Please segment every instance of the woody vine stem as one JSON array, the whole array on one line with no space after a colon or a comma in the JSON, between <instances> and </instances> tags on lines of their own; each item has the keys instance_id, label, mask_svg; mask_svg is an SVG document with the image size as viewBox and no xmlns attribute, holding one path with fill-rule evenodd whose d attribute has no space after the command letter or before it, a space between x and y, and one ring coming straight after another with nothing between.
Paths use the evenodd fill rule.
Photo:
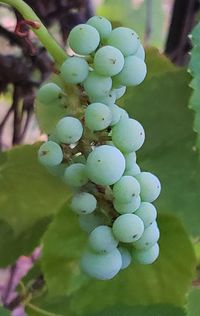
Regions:
<instances>
[{"instance_id":1,"label":"woody vine stem","mask_svg":"<svg viewBox=\"0 0 200 316\"><path fill-rule=\"evenodd\" d=\"M39 27L37 29L31 27L32 30L36 35L39 39L43 45L48 51L55 61L57 65L61 65L67 57L66 53L51 35L43 24L39 18L35 13L30 6L26 4L23 0L1 0L0 3L3 3L9 5L14 8L22 15L25 20L28 20L39 23Z\"/></svg>"}]
</instances>

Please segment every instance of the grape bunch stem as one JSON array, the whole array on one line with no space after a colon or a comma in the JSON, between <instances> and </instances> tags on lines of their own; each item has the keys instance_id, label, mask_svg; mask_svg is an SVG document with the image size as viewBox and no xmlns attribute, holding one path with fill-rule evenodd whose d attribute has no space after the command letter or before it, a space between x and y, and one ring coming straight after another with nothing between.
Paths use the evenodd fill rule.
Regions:
<instances>
[{"instance_id":1,"label":"grape bunch stem","mask_svg":"<svg viewBox=\"0 0 200 316\"><path fill-rule=\"evenodd\" d=\"M0 3L3 3L11 6L17 10L22 15L25 20L29 20L37 22L41 25L39 29L31 28L31 29L36 35L41 42L48 51L53 58L55 62L57 65L61 65L67 58L67 54L57 42L51 35L43 24L39 18L35 13L30 6L26 4L23 0L1 0Z\"/></svg>"}]
</instances>

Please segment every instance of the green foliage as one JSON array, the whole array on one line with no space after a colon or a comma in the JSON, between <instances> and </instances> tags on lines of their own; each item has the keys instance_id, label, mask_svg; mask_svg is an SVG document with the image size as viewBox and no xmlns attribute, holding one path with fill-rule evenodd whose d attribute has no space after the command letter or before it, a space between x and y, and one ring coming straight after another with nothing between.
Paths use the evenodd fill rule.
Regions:
<instances>
[{"instance_id":1,"label":"green foliage","mask_svg":"<svg viewBox=\"0 0 200 316\"><path fill-rule=\"evenodd\" d=\"M0 315L3 316L10 316L10 312L2 307L0 305Z\"/></svg>"},{"instance_id":2,"label":"green foliage","mask_svg":"<svg viewBox=\"0 0 200 316\"><path fill-rule=\"evenodd\" d=\"M200 288L195 288L191 290L188 296L187 309L187 316L196 316L200 315Z\"/></svg>"},{"instance_id":3,"label":"green foliage","mask_svg":"<svg viewBox=\"0 0 200 316\"><path fill-rule=\"evenodd\" d=\"M55 314L55 316L75 316L69 310L69 297L65 296L53 297L49 297L48 295L46 296L33 301L33 304L41 309L45 310L47 312ZM28 316L41 316L42 314L42 312L37 311L27 306L26 309L26 311Z\"/></svg>"},{"instance_id":4,"label":"green foliage","mask_svg":"<svg viewBox=\"0 0 200 316\"><path fill-rule=\"evenodd\" d=\"M117 0L104 0L103 4L97 8L97 14L104 16L110 20L114 22L120 23L122 25L128 27L132 27L143 39L145 30L147 10L146 1L134 8L133 1L129 0L123 0L125 1ZM164 22L162 8L162 0L156 0L152 2L152 30L151 45L161 47L164 41L163 36L163 32Z\"/></svg>"},{"instance_id":5,"label":"green foliage","mask_svg":"<svg viewBox=\"0 0 200 316\"><path fill-rule=\"evenodd\" d=\"M53 177L47 173L44 167L40 166L37 160L37 154L38 146L28 146L16 147L10 151L1 155L0 162L0 185L1 189L0 202L0 224L2 237L0 243L0 248L1 252L0 261L1 266L10 263L20 255L29 253L38 243L52 216L68 198L69 194L65 185L55 177Z\"/></svg>"},{"instance_id":6,"label":"green foliage","mask_svg":"<svg viewBox=\"0 0 200 316\"><path fill-rule=\"evenodd\" d=\"M176 307L172 305L162 304L156 304L158 305L138 306L132 306L132 307L124 305L118 305L96 313L88 314L86 315L91 316L134 316L132 315L142 316L185 316L184 310L182 308Z\"/></svg>"},{"instance_id":7,"label":"green foliage","mask_svg":"<svg viewBox=\"0 0 200 316\"><path fill-rule=\"evenodd\" d=\"M129 268L121 273L111 281L98 281L86 278L80 271L78 267L81 253L86 243L85 236L80 230L76 216L68 208L64 207L49 227L44 239L44 247L42 261L42 266L51 295L55 296L69 293L73 293L70 302L72 312L80 314L89 310L94 312L116 304L132 304L170 303L180 305L184 304L184 295L192 279L196 262L192 246L181 224L175 217L160 215L159 225L161 229L161 240L160 244L161 252L160 258L155 264L148 266L133 265Z\"/></svg>"},{"instance_id":8,"label":"green foliage","mask_svg":"<svg viewBox=\"0 0 200 316\"><path fill-rule=\"evenodd\" d=\"M189 101L189 107L193 110L195 111L195 115L194 124L193 126L194 130L197 134L197 142L196 144L198 149L200 149L200 88L199 90L200 82L200 65L199 61L200 57L200 42L199 38L200 30L200 23L195 26L195 27L192 32L191 37L193 48L191 51L191 57L189 65L189 72L193 75L193 79L190 85L193 90L192 96L191 97Z\"/></svg>"},{"instance_id":9,"label":"green foliage","mask_svg":"<svg viewBox=\"0 0 200 316\"><path fill-rule=\"evenodd\" d=\"M86 244L86 234L81 231L78 221L78 216L74 214L70 208L66 204L61 210L46 232L43 239L44 246L42 260L42 266L44 274L50 293L55 296L65 294L75 290L78 287L85 281L85 276L80 275L79 264L80 255Z\"/></svg>"},{"instance_id":10,"label":"green foliage","mask_svg":"<svg viewBox=\"0 0 200 316\"><path fill-rule=\"evenodd\" d=\"M187 106L191 91L188 85L190 77L184 69L173 66L169 63L165 57L160 55L153 50L147 51L147 64L149 75L141 86L129 90L128 94L123 98L122 103L131 115L143 124L146 134L146 140L144 146L138 153L138 160L141 164L142 170L150 170L160 178L162 186L162 191L157 203L158 209L164 212L169 212L178 215L191 235L200 235L200 213L198 209L200 202L200 177L198 157L197 153L193 148L195 136L191 129L193 117L192 112L188 110ZM155 74L156 64L155 60L158 60L160 72Z\"/></svg>"}]
</instances>

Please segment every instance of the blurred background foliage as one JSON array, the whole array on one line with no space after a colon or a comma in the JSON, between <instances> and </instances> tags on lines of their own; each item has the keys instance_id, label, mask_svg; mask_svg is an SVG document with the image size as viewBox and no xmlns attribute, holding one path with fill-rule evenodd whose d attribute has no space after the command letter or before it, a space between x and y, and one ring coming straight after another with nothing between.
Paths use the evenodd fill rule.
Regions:
<instances>
[{"instance_id":1,"label":"blurred background foliage","mask_svg":"<svg viewBox=\"0 0 200 316\"><path fill-rule=\"evenodd\" d=\"M147 78L141 86L129 88L127 94L120 101L120 105L126 109L130 115L142 123L146 132L146 143L138 154L138 160L143 170L150 170L160 178L162 185L162 193L157 203L161 233L161 255L158 261L151 266L145 267L134 265L122 273L113 280L105 282L90 280L83 276L78 267L80 253L85 243L85 235L80 231L77 219L70 211L67 204L70 193L61 181L47 173L36 161L38 145L28 145L46 139L46 135L41 133L34 112L34 99L36 90L41 83L49 78L54 70L52 60L34 36L30 33L31 47L14 33L16 22L22 18L18 14L2 5L0 8L0 146L2 151L0 158L0 265L4 267L13 263L21 254L28 255L40 241L43 245L43 255L39 264L24 281L25 285L42 274L45 280L44 293L40 298L33 296L33 303L53 313L70 316L86 315L93 316L131 315L144 316L200 316L200 310L200 271L200 184L199 155L196 145L196 134L193 130L194 112L187 106L192 104L198 110L200 102L198 76L195 82L187 70L191 45L188 35L198 21L199 9L199 0L93 0L89 1L51 0L35 1L27 0L61 44L67 48L66 41L68 33L74 25L84 22L93 14L103 15L111 20L114 26L121 25L131 27L137 31L146 48L146 59L148 70ZM45 131L46 123L54 120L55 113L37 111L41 129ZM200 55L199 48L195 50L190 67L192 76L199 67ZM195 29L193 45L200 44L200 30ZM26 313L31 316L38 316L42 314L29 306ZM194 100L192 93L195 84L197 88ZM200 71L196 72L199 77Z\"/></svg>"}]
</instances>

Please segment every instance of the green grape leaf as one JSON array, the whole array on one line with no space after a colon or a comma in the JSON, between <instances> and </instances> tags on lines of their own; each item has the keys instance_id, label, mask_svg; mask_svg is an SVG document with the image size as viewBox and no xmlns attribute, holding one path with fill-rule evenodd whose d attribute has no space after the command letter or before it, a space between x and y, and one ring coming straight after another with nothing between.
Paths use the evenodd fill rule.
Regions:
<instances>
[{"instance_id":1,"label":"green grape leaf","mask_svg":"<svg viewBox=\"0 0 200 316\"><path fill-rule=\"evenodd\" d=\"M188 295L187 310L187 316L196 316L200 315L200 288L195 288L191 290Z\"/></svg>"},{"instance_id":2,"label":"green grape leaf","mask_svg":"<svg viewBox=\"0 0 200 316\"><path fill-rule=\"evenodd\" d=\"M153 172L160 178L162 187L161 195L157 202L158 209L164 212L171 212L179 216L190 234L196 236L200 235L200 214L198 205L200 205L200 173L198 155L194 148L195 138L195 134L191 129L193 118L193 113L189 110L187 106L191 91L188 85L190 77L186 70L179 67L172 71L170 66L168 72L165 66L165 70L157 76L151 76L144 81L140 86L130 89L128 93L124 97L121 104L128 110L129 114L139 121L144 127L146 135L146 139L144 145L138 152L138 162L142 170ZM150 74L155 72L155 64L148 63L147 66ZM147 58L147 62L151 60L151 58ZM150 50L149 54L155 53ZM161 58L159 62L161 64Z\"/></svg>"},{"instance_id":3,"label":"green grape leaf","mask_svg":"<svg viewBox=\"0 0 200 316\"><path fill-rule=\"evenodd\" d=\"M48 174L44 167L40 166L37 160L37 155L38 145L32 146L27 145L14 148L6 153L6 159L0 159L0 185L1 189L0 200L0 248L1 252L0 259L0 265L6 265L10 263L20 255L30 253L39 242L42 235L49 223L53 214L55 214L64 202L68 199L69 193L66 186L58 179Z\"/></svg>"},{"instance_id":4,"label":"green grape leaf","mask_svg":"<svg viewBox=\"0 0 200 316\"><path fill-rule=\"evenodd\" d=\"M70 312L69 307L69 297L66 296L50 297L47 294L46 296L36 299L34 299L33 303L36 307L35 309L28 306L26 307L26 311L28 316L39 316L43 315L42 310L48 313L50 313L56 316L75 316ZM37 307L39 308L37 311Z\"/></svg>"},{"instance_id":5,"label":"green grape leaf","mask_svg":"<svg viewBox=\"0 0 200 316\"><path fill-rule=\"evenodd\" d=\"M195 111L195 115L193 128L197 135L197 140L196 145L199 151L200 147L200 91L199 93L200 89L199 90L200 84L200 65L199 61L200 57L200 42L199 38L200 30L200 23L198 23L194 28L192 32L191 36L193 47L191 51L191 56L189 64L189 71L193 77L193 79L190 85L192 87L193 91L193 92L189 101L189 108Z\"/></svg>"},{"instance_id":6,"label":"green grape leaf","mask_svg":"<svg viewBox=\"0 0 200 316\"><path fill-rule=\"evenodd\" d=\"M3 316L11 316L10 311L7 310L0 306L0 315Z\"/></svg>"},{"instance_id":7,"label":"green grape leaf","mask_svg":"<svg viewBox=\"0 0 200 316\"><path fill-rule=\"evenodd\" d=\"M144 38L147 14L146 7L146 1L142 2L136 6L131 0L104 0L102 5L98 6L97 10L97 14L103 16L107 18L113 22L118 22L122 25L127 27L131 27L139 34L141 38ZM152 3L152 29L150 41L150 44L161 48L164 43L163 32L164 20L163 15L164 17L164 11L162 8L162 0L154 0Z\"/></svg>"},{"instance_id":8,"label":"green grape leaf","mask_svg":"<svg viewBox=\"0 0 200 316\"><path fill-rule=\"evenodd\" d=\"M79 265L79 259L83 248L86 244L86 234L81 231L78 221L78 216L74 214L68 206L64 206L52 222L44 236L43 240L44 248L43 246L42 267L47 285L51 294L54 295L61 295L72 292L81 285L85 281L85 277L80 274Z\"/></svg>"},{"instance_id":9,"label":"green grape leaf","mask_svg":"<svg viewBox=\"0 0 200 316\"><path fill-rule=\"evenodd\" d=\"M156 304L158 305L138 306L114 305L116 306L112 307L108 308L102 311L96 313L86 314L88 316L135 316L133 315L140 316L185 316L185 313L183 309L172 305L162 304Z\"/></svg>"},{"instance_id":10,"label":"green grape leaf","mask_svg":"<svg viewBox=\"0 0 200 316\"><path fill-rule=\"evenodd\" d=\"M119 273L113 280L107 281L100 281L87 278L78 268L81 253L86 245L85 235L80 230L76 216L67 208L63 208L51 224L43 239L44 245L42 263L42 267L48 287L52 295L71 294L70 304L72 312L79 315L83 313L99 311L116 304L134 305L139 304L168 303L178 305L184 304L185 300L185 294L190 284L194 274L196 261L192 245L184 229L179 220L169 215L161 215L159 219L159 224L161 231L161 237L160 244L161 252L159 260L154 265L142 266L134 264L127 269Z\"/></svg>"}]
</instances>

